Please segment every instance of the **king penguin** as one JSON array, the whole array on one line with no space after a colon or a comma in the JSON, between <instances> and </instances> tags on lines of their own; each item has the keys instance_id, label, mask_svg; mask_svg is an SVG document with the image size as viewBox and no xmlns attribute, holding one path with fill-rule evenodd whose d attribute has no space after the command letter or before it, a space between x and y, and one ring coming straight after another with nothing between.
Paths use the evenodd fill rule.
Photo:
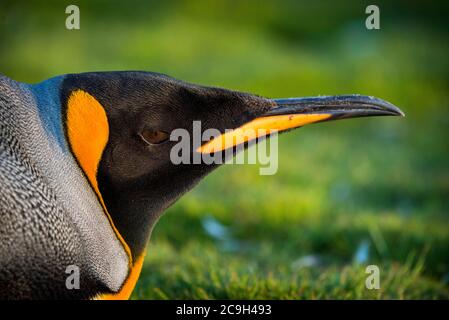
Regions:
<instances>
[{"instance_id":1,"label":"king penguin","mask_svg":"<svg viewBox=\"0 0 449 320\"><path fill-rule=\"evenodd\" d=\"M238 128L271 129L281 132L313 123L337 119L370 116L397 116L403 114L398 108L383 100L362 95L326 96L303 98L271 99L235 91L186 83L158 73L131 71L117 72L97 72L63 75L35 84L25 84L0 75L0 299L128 299L139 277L152 228L165 210L215 168L219 164L174 164L170 159L170 151L176 143L170 139L170 133L179 128L192 132L194 121L201 121L202 130L217 129L221 134L192 151L199 153L210 153L237 146L220 144L226 134L239 132ZM75 267L79 272L79 288L67 287L68 270Z\"/></svg>"}]
</instances>

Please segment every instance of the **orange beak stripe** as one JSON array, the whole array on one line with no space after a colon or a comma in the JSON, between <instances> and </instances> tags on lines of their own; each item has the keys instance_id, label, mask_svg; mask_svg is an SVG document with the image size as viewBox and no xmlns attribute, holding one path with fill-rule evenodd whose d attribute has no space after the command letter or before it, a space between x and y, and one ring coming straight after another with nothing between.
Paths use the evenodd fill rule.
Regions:
<instances>
[{"instance_id":1,"label":"orange beak stripe","mask_svg":"<svg viewBox=\"0 0 449 320\"><path fill-rule=\"evenodd\" d=\"M288 115L280 115L263 117L257 118L231 131L226 132L199 147L196 151L202 153L209 153L221 151L255 139L261 137L265 136L271 133L284 131L292 128L296 128L304 125L325 120L331 117L331 114L292 114Z\"/></svg>"}]
</instances>

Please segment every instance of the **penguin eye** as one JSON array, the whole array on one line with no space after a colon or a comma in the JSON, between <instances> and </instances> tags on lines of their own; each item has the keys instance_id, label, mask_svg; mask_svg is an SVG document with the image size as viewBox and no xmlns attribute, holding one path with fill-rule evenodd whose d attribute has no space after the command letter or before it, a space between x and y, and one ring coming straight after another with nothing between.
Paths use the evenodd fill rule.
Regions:
<instances>
[{"instance_id":1,"label":"penguin eye","mask_svg":"<svg viewBox=\"0 0 449 320\"><path fill-rule=\"evenodd\" d=\"M144 141L149 144L159 144L164 142L169 138L169 134L167 132L159 130L144 129L140 134L140 136L143 140Z\"/></svg>"}]
</instances>

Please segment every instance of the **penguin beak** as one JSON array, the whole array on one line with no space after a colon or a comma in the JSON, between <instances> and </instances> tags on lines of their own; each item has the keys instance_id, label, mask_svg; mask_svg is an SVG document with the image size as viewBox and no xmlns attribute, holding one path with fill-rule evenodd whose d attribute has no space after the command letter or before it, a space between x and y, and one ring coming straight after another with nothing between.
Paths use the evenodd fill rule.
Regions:
<instances>
[{"instance_id":1,"label":"penguin beak","mask_svg":"<svg viewBox=\"0 0 449 320\"><path fill-rule=\"evenodd\" d=\"M405 116L403 112L397 107L386 101L374 97L358 95L340 95L338 96L327 96L296 98L274 99L269 100L273 107L263 115L231 131L226 132L199 147L197 151L203 153L210 153L224 150L260 137L269 135L275 132L280 132L299 127L309 124L319 122L342 119L375 116Z\"/></svg>"}]
</instances>

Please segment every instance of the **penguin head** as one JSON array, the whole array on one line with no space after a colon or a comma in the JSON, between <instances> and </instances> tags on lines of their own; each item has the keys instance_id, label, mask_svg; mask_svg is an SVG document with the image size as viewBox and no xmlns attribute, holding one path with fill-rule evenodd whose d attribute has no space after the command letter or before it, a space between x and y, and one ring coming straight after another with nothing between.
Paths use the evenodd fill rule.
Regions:
<instances>
[{"instance_id":1,"label":"penguin head","mask_svg":"<svg viewBox=\"0 0 449 320\"><path fill-rule=\"evenodd\" d=\"M223 143L225 135L236 134L240 128L271 129L282 132L311 123L345 118L381 115L403 115L399 109L387 102L376 98L357 95L283 99L270 99L235 91L186 83L161 74L145 72L106 72L67 75L63 82L61 95L63 104L66 108L65 117L66 132L71 149L92 185L101 198L117 229L129 247L133 258L138 258L143 253L153 226L163 211L219 164L213 163L193 163L194 154L208 154L237 146ZM172 150L180 142L170 138L175 130L183 129L191 137L189 158L192 163L173 163ZM201 124L201 132L214 128L220 134L207 141L200 141L200 145L194 145L195 121Z\"/></svg>"}]
</instances>

